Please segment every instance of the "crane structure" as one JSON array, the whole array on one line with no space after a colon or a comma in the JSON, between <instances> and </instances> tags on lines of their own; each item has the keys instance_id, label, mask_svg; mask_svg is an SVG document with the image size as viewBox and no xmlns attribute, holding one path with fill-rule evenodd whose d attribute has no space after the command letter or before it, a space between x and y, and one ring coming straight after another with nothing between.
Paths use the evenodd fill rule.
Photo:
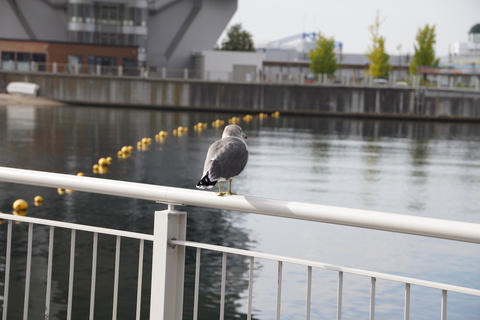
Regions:
<instances>
[{"instance_id":1,"label":"crane structure","mask_svg":"<svg viewBox=\"0 0 480 320\"><path fill-rule=\"evenodd\" d=\"M275 47L278 48L282 45L293 41L301 39L303 41L308 41L313 42L317 41L318 33L312 32L308 32L310 33L302 32L304 33L300 33L282 38L275 40L271 42L267 43L267 48L271 48ZM343 43L341 42L335 41L334 44L338 49L341 53L343 47Z\"/></svg>"}]
</instances>

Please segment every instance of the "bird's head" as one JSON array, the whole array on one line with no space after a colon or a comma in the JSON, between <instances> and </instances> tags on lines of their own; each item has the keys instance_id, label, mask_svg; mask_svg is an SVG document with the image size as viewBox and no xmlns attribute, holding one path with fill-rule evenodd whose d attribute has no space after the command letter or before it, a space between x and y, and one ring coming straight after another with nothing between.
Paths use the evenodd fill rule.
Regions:
<instances>
[{"instance_id":1,"label":"bird's head","mask_svg":"<svg viewBox=\"0 0 480 320\"><path fill-rule=\"evenodd\" d=\"M247 135L244 133L243 132L240 126L236 125L227 125L224 130L223 135L222 133L222 138L225 137L237 137L245 139L247 139Z\"/></svg>"}]
</instances>

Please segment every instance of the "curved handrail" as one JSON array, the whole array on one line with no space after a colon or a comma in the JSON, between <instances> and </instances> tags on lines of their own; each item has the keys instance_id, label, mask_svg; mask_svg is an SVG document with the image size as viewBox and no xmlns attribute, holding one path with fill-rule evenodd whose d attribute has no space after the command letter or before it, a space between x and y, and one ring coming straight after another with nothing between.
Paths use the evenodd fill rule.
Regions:
<instances>
[{"instance_id":1,"label":"curved handrail","mask_svg":"<svg viewBox=\"0 0 480 320\"><path fill-rule=\"evenodd\" d=\"M148 200L171 204L179 204L252 213L266 215L357 227L401 233L473 243L480 243L480 224L407 215L329 206L307 203L277 200L247 196L234 196L218 197L215 193L196 190L106 179L29 170L5 167L0 167L0 181L38 186L69 189L86 192Z\"/></svg>"}]
</instances>

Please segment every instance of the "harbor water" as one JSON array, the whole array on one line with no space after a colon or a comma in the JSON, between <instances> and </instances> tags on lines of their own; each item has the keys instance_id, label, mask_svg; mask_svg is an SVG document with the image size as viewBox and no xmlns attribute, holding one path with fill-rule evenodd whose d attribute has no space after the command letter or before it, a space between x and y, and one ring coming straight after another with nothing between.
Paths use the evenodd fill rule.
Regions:
<instances>
[{"instance_id":1,"label":"harbor water","mask_svg":"<svg viewBox=\"0 0 480 320\"><path fill-rule=\"evenodd\" d=\"M242 119L244 114L185 112L78 106L39 106L12 105L0 107L0 166L73 174L84 172L87 176L193 189L201 176L206 152L210 144L221 136L223 128L212 128L211 121L239 116L241 120L239 124L248 135L249 159L246 170L233 182L233 192L243 195L470 222L480 223L480 127L477 123L376 120L316 117L291 117ZM196 241L295 257L348 267L371 270L480 289L480 246L471 244L377 231L204 208L180 207L188 213L187 240ZM44 205L36 207L30 203L29 216L152 234L154 212L165 209L165 205L146 201L78 192L61 195L54 189L2 183L0 187L0 212L11 212L12 203L21 197L31 203L36 195L44 196ZM59 229L55 234L51 319L66 318L70 248L70 232ZM89 313L92 235L78 232L73 298L73 319L86 319ZM27 224L15 224L13 228L13 263L11 273L8 319L21 319L23 314L27 233ZM276 318L277 263L259 259L255 263L253 319L265 320ZM48 229L39 227L34 230L34 244L29 316L33 318L44 318L46 273L48 248ZM199 319L218 319L220 301L221 255L204 251L202 259ZM126 263L138 259L138 242L122 239L118 320L135 318L137 264ZM228 256L226 319L247 319L248 258ZM115 238L104 237L99 248L95 318L103 319L112 317L113 265L115 254ZM306 267L284 264L281 319L305 319L307 268ZM336 315L337 272L313 269L312 319L334 319ZM343 319L365 319L369 316L370 278L346 275L344 281ZM404 284L378 280L377 284L376 319L403 319ZM412 286L411 319L431 319L440 317L441 291ZM480 319L480 298L449 293L448 319L476 320ZM187 249L185 296L185 319L192 319L195 252ZM148 318L151 245L147 245L143 285L142 319ZM119 159L116 152L126 145L135 145L144 137L151 137L154 141L146 150L135 150L129 158ZM6 223L0 225L0 295L3 295L6 228ZM92 166L100 157L113 156L113 162L102 175L92 173ZM153 136L161 130L170 132L163 142L156 142ZM199 122L209 123L209 127L199 132L192 128ZM173 136L173 129L187 126L188 131Z\"/></svg>"}]
</instances>

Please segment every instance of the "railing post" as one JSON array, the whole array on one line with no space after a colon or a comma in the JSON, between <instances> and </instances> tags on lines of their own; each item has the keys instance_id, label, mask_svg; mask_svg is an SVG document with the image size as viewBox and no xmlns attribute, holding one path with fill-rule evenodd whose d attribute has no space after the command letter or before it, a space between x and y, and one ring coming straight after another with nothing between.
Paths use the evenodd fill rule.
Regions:
<instances>
[{"instance_id":1,"label":"railing post","mask_svg":"<svg viewBox=\"0 0 480 320\"><path fill-rule=\"evenodd\" d=\"M169 205L167 210L155 212L153 252L151 292L150 315L151 320L182 320L183 302L184 273L185 255L185 247L173 246L169 244L169 239L186 240L186 212L176 211L173 205Z\"/></svg>"}]
</instances>

